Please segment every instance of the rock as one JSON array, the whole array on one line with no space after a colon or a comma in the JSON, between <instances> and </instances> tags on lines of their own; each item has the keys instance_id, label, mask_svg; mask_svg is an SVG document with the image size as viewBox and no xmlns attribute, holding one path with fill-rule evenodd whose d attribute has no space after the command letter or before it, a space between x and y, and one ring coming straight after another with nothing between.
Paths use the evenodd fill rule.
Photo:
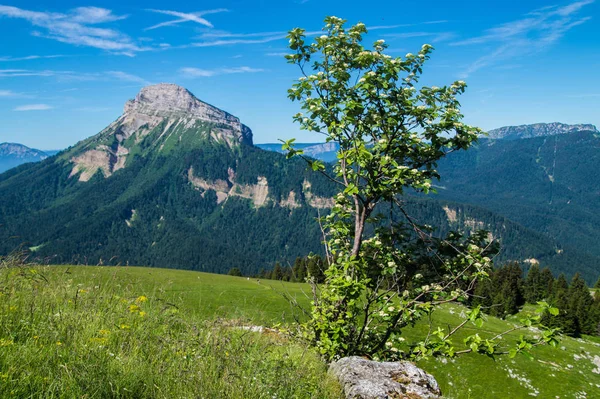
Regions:
<instances>
[{"instance_id":1,"label":"rock","mask_svg":"<svg viewBox=\"0 0 600 399\"><path fill-rule=\"evenodd\" d=\"M162 83L142 88L135 98L126 102L124 109L124 113L130 115L141 115L153 117L168 118L185 118L195 120L201 120L226 126L234 132L238 141L252 144L252 132L248 127L240 123L240 119L211 105L201 101L186 89L174 84ZM136 130L140 126L136 126Z\"/></svg>"},{"instance_id":2,"label":"rock","mask_svg":"<svg viewBox=\"0 0 600 399\"><path fill-rule=\"evenodd\" d=\"M409 362L377 362L354 356L343 358L331 364L329 370L338 380L343 388L346 398L351 399L428 399L441 398L441 392L435 378Z\"/></svg>"}]
</instances>

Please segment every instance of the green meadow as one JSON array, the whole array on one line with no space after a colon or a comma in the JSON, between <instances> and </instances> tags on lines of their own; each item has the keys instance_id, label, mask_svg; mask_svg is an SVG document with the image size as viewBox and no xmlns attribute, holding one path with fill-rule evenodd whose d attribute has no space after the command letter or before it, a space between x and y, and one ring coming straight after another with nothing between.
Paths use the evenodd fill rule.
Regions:
<instances>
[{"instance_id":1,"label":"green meadow","mask_svg":"<svg viewBox=\"0 0 600 399\"><path fill-rule=\"evenodd\" d=\"M8 268L0 270L0 397L101 398L105 397L150 398L341 398L339 386L327 376L326 367L313 352L303 346L273 333L262 334L246 331L241 326L291 324L303 314L289 302L290 297L306 308L311 300L308 285L157 268L56 266ZM540 347L532 351L532 358L523 355L493 359L477 355L427 360L418 364L435 376L446 398L600 398L600 340L586 337L579 339L564 337L558 348ZM444 328L455 325L457 316L465 309L454 303L435 313L434 323ZM517 317L506 320L489 317L480 332L481 336L494 335L516 323ZM423 323L405 331L406 342L428 331ZM476 326L464 330L464 336Z\"/></svg>"}]
</instances>

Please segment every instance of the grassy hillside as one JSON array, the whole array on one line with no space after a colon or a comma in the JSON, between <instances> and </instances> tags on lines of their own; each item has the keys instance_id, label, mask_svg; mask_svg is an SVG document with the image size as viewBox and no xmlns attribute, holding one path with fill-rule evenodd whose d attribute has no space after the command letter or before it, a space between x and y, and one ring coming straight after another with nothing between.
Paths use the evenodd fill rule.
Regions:
<instances>
[{"instance_id":1,"label":"grassy hillside","mask_svg":"<svg viewBox=\"0 0 600 399\"><path fill-rule=\"evenodd\" d=\"M212 279L210 275L139 269L75 268L24 268L0 269L0 398L320 398L340 398L339 385L326 376L326 367L315 354L274 334L263 335L240 328L243 321L232 319L222 320L215 316L251 315L250 309L256 307L264 309L253 315L254 319L275 319L275 314L285 306L262 287L253 290L260 299L256 302L236 279Z\"/></svg>"},{"instance_id":2,"label":"grassy hillside","mask_svg":"<svg viewBox=\"0 0 600 399\"><path fill-rule=\"evenodd\" d=\"M19 369L29 369L40 375L58 377L63 381L67 375L61 364L74 369L86 358L95 364L99 352L105 356L106 351L87 347L82 359L72 353L73 346L83 345L92 338L104 338L93 334L103 329L119 330L120 317L140 317L128 310L130 305L139 305L149 316L164 309L177 309L177 319L169 321L161 318L151 321L151 326L162 333L155 333L145 328L136 332L130 341L146 347L146 352L134 354L126 350L121 356L130 361L158 361L156 366L145 365L142 374L129 381L122 376L133 365L112 365L97 377L103 383L115 378L127 387L137 378L146 381L147 375L175 390L174 370L186 363L176 356L177 350L169 354L157 355L152 348L162 351L166 343L187 345L187 340L199 341L205 359L224 369L217 375L210 375L210 389L220 389L235 373L240 390L224 395L245 394L251 387L244 384L244 376L251 376L255 371L248 365L255 361L264 366L256 372L268 374L271 367L289 367L263 381L260 391L252 391L256 396L237 396L242 397L263 397L277 377L282 379L279 397L335 397L335 390L325 378L325 369L310 352L304 353L293 344L272 341L269 337L245 336L251 343L251 349L239 354L240 334L224 328L219 319L235 320L239 323L270 325L293 320L296 313L283 297L283 292L294 297L302 304L308 305L308 287L303 284L285 283L174 270L114 267L60 267L39 270L49 282L38 282L38 299L43 292L54 292L54 297L41 301L52 308L40 313L27 327L12 325L8 322L12 306L18 306L19 318L27 319L30 310L25 291L17 305L7 302L7 296L2 296L2 340L14 340L9 356L5 350L0 357L0 373L5 380ZM600 390L600 340L564 338L558 349L538 348L533 352L534 360L525 357L493 359L472 355L451 359L430 360L419 364L437 378L447 398L528 398L534 396L545 398L595 398ZM463 309L458 305L452 305L437 313L435 322L444 327L456 324L455 318ZM494 335L505 329L512 321L489 318L481 335ZM210 348L206 336L215 329L224 337L220 349ZM406 332L406 339L426 333L424 324ZM52 350L38 349L33 339L34 334L43 338ZM170 333L165 337L164 323L175 323L180 326L174 336ZM76 314L69 306L78 289L86 291L78 296L79 309ZM108 310L109 294L120 299L115 302L121 310ZM69 321L51 316L58 313L84 318ZM80 381L67 379L60 387L74 389ZM72 323L86 326L71 332L64 329ZM16 366L32 359L34 352L39 360L27 366ZM53 328L43 333L32 331L48 324ZM169 365L165 375L158 373L163 361ZM229 361L223 351L236 354L236 361ZM159 391L144 391L147 396L161 397ZM205 373L212 369L211 363L201 363ZM7 272L2 271L2 285L7 287ZM187 328L199 328L199 332L187 336ZM145 295L149 301L139 304L135 299ZM71 350L54 347L59 340ZM263 360L260 352L266 349L270 355ZM196 378L193 383L207 385Z\"/></svg>"}]
</instances>

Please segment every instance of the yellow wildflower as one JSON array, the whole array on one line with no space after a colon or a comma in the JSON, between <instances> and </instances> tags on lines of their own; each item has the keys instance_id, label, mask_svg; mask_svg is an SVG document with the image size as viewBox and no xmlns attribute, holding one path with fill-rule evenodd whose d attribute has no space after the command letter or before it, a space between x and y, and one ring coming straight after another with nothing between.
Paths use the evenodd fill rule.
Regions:
<instances>
[{"instance_id":1,"label":"yellow wildflower","mask_svg":"<svg viewBox=\"0 0 600 399\"><path fill-rule=\"evenodd\" d=\"M142 295L143 296L139 296L136 300L137 303L142 303L148 301L148 298L146 296Z\"/></svg>"},{"instance_id":2,"label":"yellow wildflower","mask_svg":"<svg viewBox=\"0 0 600 399\"><path fill-rule=\"evenodd\" d=\"M109 335L110 333L110 331L105 329L101 329L100 331L99 329L99 334L102 335Z\"/></svg>"},{"instance_id":3,"label":"yellow wildflower","mask_svg":"<svg viewBox=\"0 0 600 399\"><path fill-rule=\"evenodd\" d=\"M13 345L14 343L13 339L9 339L1 338L0 341L0 347L4 347Z\"/></svg>"},{"instance_id":4,"label":"yellow wildflower","mask_svg":"<svg viewBox=\"0 0 600 399\"><path fill-rule=\"evenodd\" d=\"M56 343L57 346L62 346L63 345L62 342L58 341Z\"/></svg>"},{"instance_id":5,"label":"yellow wildflower","mask_svg":"<svg viewBox=\"0 0 600 399\"><path fill-rule=\"evenodd\" d=\"M120 327L120 329L126 330L130 329L130 326L125 324L121 324Z\"/></svg>"},{"instance_id":6,"label":"yellow wildflower","mask_svg":"<svg viewBox=\"0 0 600 399\"><path fill-rule=\"evenodd\" d=\"M129 307L129 311L132 313L138 312L140 311L140 307L137 305L131 304Z\"/></svg>"},{"instance_id":7,"label":"yellow wildflower","mask_svg":"<svg viewBox=\"0 0 600 399\"><path fill-rule=\"evenodd\" d=\"M142 317L144 317L148 314L144 311L142 311L138 314Z\"/></svg>"}]
</instances>

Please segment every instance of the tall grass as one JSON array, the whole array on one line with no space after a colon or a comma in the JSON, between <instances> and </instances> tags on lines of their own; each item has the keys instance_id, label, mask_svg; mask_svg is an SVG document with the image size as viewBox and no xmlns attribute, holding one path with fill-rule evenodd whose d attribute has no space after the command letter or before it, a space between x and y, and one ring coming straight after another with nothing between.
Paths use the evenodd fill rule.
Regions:
<instances>
[{"instance_id":1,"label":"tall grass","mask_svg":"<svg viewBox=\"0 0 600 399\"><path fill-rule=\"evenodd\" d=\"M327 376L325 367L315 354L276 335L267 336L235 328L231 321L226 323L215 320L198 319L189 315L176 303L168 303L152 293L136 292L133 285L95 282L75 284L67 272L49 273L47 268L18 264L16 259L0 259L0 397L41 398L340 398L339 386Z\"/></svg>"}]
</instances>

